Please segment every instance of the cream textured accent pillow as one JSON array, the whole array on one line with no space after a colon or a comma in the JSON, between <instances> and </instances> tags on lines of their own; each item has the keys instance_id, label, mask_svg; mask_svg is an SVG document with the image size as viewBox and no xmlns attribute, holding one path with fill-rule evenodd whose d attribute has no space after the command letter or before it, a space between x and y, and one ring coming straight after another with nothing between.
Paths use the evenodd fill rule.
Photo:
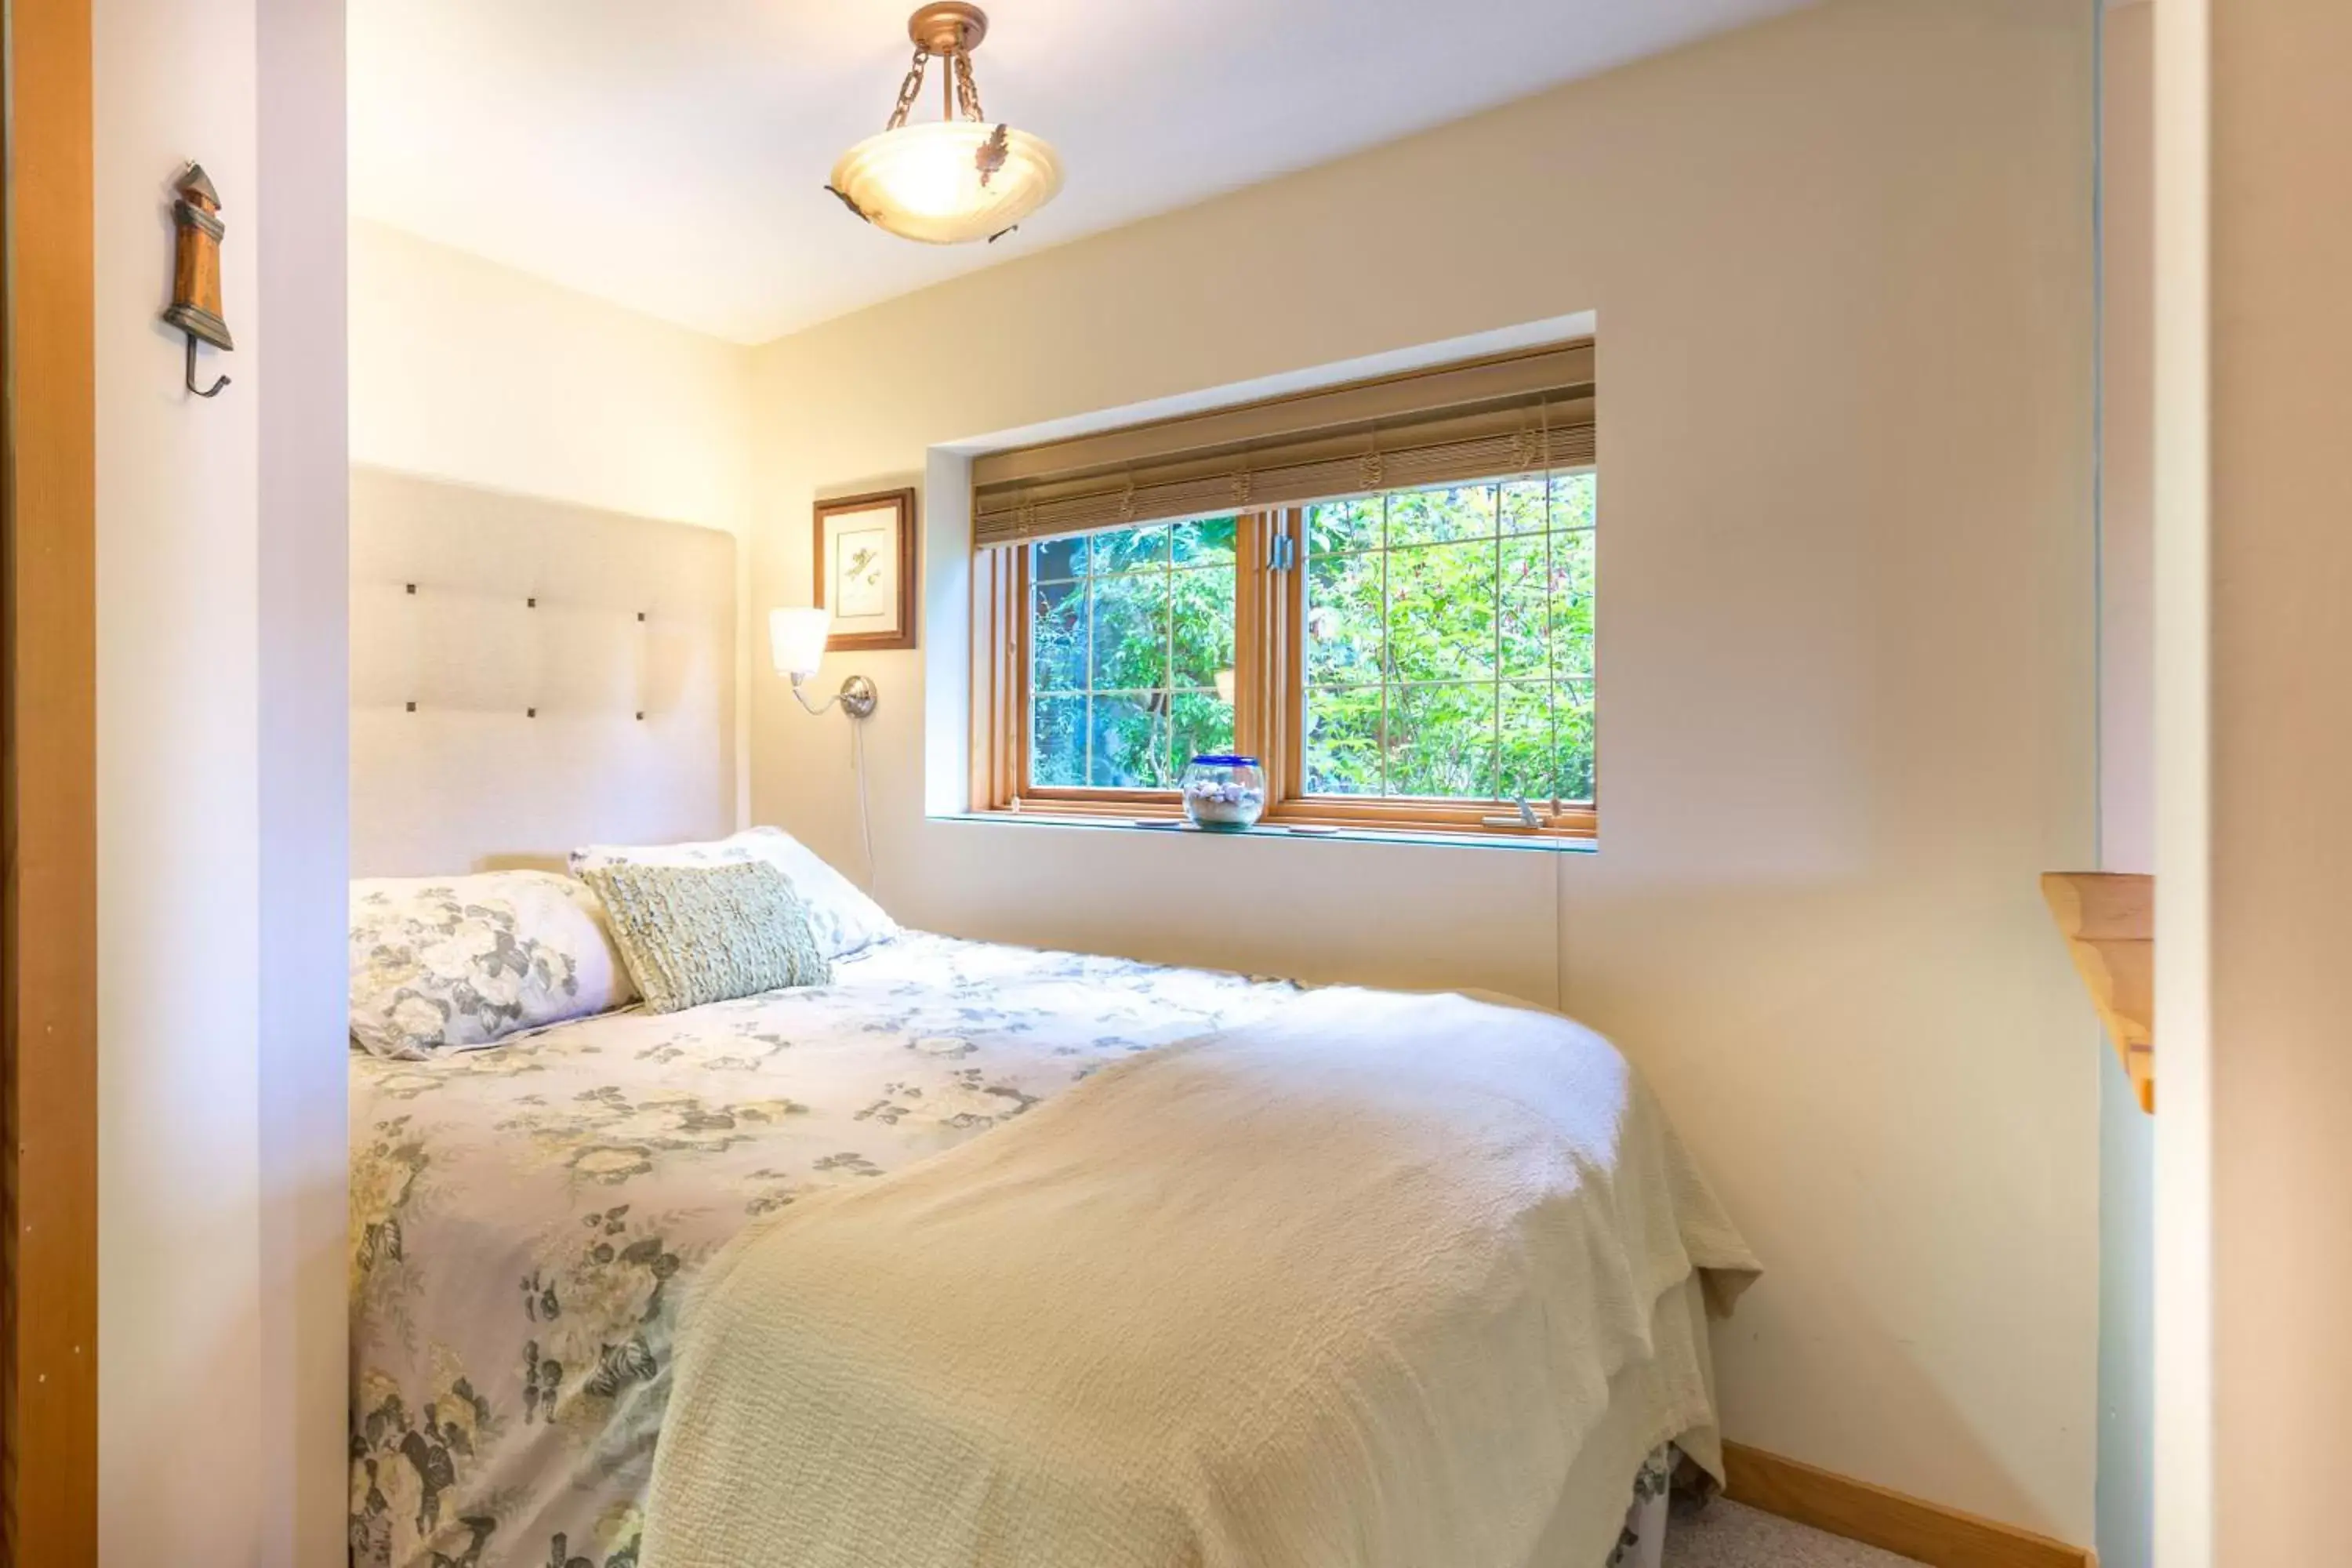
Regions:
<instances>
[{"instance_id":1,"label":"cream textured accent pillow","mask_svg":"<svg viewBox=\"0 0 2352 1568\"><path fill-rule=\"evenodd\" d=\"M773 865L787 877L804 907L819 946L828 958L845 958L900 935L900 929L875 901L824 860L781 828L759 826L721 839L656 846L595 845L574 848L569 859L573 876L584 878L592 868L619 864L698 866L761 861Z\"/></svg>"},{"instance_id":2,"label":"cream textured accent pillow","mask_svg":"<svg viewBox=\"0 0 2352 1568\"><path fill-rule=\"evenodd\" d=\"M445 878L360 879L351 885L349 945L349 1026L352 1036L373 1055L401 1059L425 1059L437 1050L487 1044L516 1032L607 1011L635 1002L637 994L607 931L602 906L582 882L548 871L506 871Z\"/></svg>"},{"instance_id":3,"label":"cream textured accent pillow","mask_svg":"<svg viewBox=\"0 0 2352 1568\"><path fill-rule=\"evenodd\" d=\"M806 908L783 872L764 860L710 866L612 865L590 868L584 879L604 902L614 937L650 1012L660 1013L784 988L829 984L831 965L813 933Z\"/></svg>"}]
</instances>

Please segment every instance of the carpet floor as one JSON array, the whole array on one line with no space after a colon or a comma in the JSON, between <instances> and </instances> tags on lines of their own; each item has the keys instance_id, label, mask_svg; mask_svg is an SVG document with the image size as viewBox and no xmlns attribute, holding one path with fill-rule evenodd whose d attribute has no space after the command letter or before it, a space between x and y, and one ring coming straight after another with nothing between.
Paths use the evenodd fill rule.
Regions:
<instances>
[{"instance_id":1,"label":"carpet floor","mask_svg":"<svg viewBox=\"0 0 2352 1568\"><path fill-rule=\"evenodd\" d=\"M1717 1498L1698 1510L1676 1507L1665 1536L1665 1568L1916 1568L1912 1560L1831 1535Z\"/></svg>"}]
</instances>

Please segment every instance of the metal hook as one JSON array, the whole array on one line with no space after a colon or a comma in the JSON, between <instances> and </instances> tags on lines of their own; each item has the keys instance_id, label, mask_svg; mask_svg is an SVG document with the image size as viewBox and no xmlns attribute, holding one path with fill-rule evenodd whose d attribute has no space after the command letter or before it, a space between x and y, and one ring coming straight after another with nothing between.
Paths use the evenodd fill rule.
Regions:
<instances>
[{"instance_id":1,"label":"metal hook","mask_svg":"<svg viewBox=\"0 0 2352 1568\"><path fill-rule=\"evenodd\" d=\"M201 389L196 385L195 374L197 353L197 337L190 332L186 337L185 380L187 390L198 397L208 398L215 396L231 383L227 375L221 375L209 389Z\"/></svg>"}]
</instances>

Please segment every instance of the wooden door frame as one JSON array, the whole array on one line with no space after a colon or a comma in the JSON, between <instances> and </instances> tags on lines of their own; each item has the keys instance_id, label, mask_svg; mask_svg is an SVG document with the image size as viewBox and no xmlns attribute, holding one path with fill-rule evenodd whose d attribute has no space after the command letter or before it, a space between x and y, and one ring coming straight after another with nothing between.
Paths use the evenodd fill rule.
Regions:
<instances>
[{"instance_id":1,"label":"wooden door frame","mask_svg":"<svg viewBox=\"0 0 2352 1568\"><path fill-rule=\"evenodd\" d=\"M0 85L0 205L6 248L5 325L0 331L0 1568L85 1568L96 1563L98 1518L95 463L91 56L90 0L0 0L9 40L9 79Z\"/></svg>"}]
</instances>

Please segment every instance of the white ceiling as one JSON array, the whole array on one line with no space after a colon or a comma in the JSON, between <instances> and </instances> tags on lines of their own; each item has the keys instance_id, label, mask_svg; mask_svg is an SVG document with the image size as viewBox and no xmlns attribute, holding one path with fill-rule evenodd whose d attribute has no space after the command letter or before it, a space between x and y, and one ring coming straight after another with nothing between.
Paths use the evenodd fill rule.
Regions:
<instances>
[{"instance_id":1,"label":"white ceiling","mask_svg":"<svg viewBox=\"0 0 2352 1568\"><path fill-rule=\"evenodd\" d=\"M737 341L757 342L978 268L1314 163L1801 4L1801 0L996 0L975 70L988 112L1054 142L1068 169L1062 196L997 245L932 248L861 226L821 188L839 151L881 127L910 55L901 0L351 0L351 201L355 213L641 310ZM919 113L936 115L936 64Z\"/></svg>"}]
</instances>

